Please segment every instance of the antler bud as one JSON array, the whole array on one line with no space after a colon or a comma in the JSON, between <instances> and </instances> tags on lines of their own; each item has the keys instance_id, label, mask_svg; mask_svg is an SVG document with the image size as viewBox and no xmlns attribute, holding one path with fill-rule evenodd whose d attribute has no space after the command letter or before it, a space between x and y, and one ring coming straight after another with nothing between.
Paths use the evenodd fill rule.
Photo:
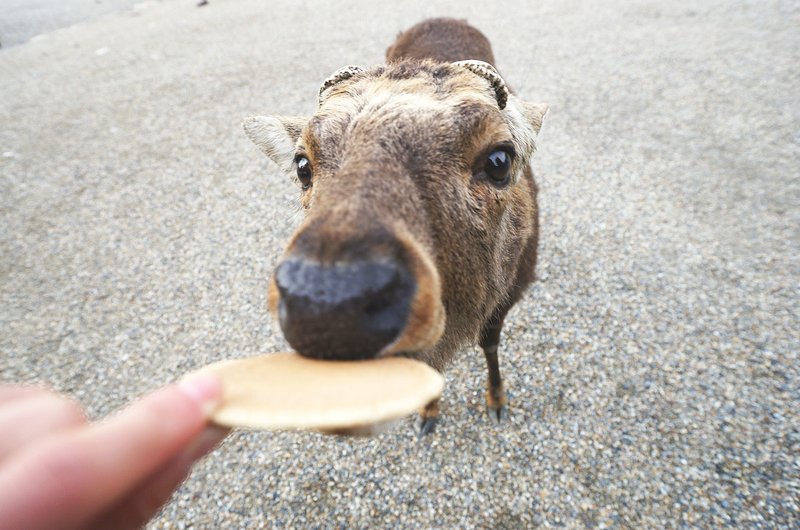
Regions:
<instances>
[{"instance_id":1,"label":"antler bud","mask_svg":"<svg viewBox=\"0 0 800 530\"><path fill-rule=\"evenodd\" d=\"M506 107L509 95L509 91L503 79L494 67L488 63L477 60L467 60L451 63L455 65L463 67L484 78L489 81L494 91L500 110Z\"/></svg>"},{"instance_id":2,"label":"antler bud","mask_svg":"<svg viewBox=\"0 0 800 530\"><path fill-rule=\"evenodd\" d=\"M358 66L348 65L349 66L342 67L324 81L319 92L319 103L320 105L324 102L323 93L335 85L364 71L364 69Z\"/></svg>"}]
</instances>

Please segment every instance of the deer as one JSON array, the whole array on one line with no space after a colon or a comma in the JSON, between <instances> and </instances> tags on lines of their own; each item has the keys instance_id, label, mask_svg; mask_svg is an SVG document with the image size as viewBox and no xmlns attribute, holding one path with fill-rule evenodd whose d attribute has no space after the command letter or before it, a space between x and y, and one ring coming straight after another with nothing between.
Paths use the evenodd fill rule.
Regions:
<instances>
[{"instance_id":1,"label":"deer","mask_svg":"<svg viewBox=\"0 0 800 530\"><path fill-rule=\"evenodd\" d=\"M424 21L401 33L387 50L385 64L370 67L344 66L322 82L315 112L312 116L258 116L244 119L243 130L256 146L297 184L303 216L268 282L268 304L290 346L301 355L316 359L363 360L399 355L425 362L442 373L459 350L477 342L485 355L487 369L486 410L491 421L500 423L508 416L508 402L499 367L498 348L505 316L535 278L539 224L537 188L530 164L548 104L526 102L515 95L498 72L489 39L464 20L437 18ZM431 434L440 416L438 399L419 410L418 435Z\"/></svg>"}]
</instances>

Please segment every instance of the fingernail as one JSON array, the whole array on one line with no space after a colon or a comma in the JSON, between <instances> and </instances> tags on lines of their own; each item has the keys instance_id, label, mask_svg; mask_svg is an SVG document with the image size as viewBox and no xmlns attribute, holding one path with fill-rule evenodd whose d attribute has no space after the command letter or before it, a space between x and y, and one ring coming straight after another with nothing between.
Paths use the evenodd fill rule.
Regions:
<instances>
[{"instance_id":1,"label":"fingernail","mask_svg":"<svg viewBox=\"0 0 800 530\"><path fill-rule=\"evenodd\" d=\"M222 397L222 386L221 382L217 376L212 374L202 374L185 379L180 382L178 386L181 391L188 397L197 403L203 410L206 416L210 415L220 402Z\"/></svg>"}]
</instances>

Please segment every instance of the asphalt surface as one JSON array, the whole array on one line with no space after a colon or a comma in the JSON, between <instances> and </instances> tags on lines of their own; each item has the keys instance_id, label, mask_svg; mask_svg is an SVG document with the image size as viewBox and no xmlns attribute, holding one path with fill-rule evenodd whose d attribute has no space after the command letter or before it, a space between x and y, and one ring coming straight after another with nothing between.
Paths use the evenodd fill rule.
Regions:
<instances>
[{"instance_id":1,"label":"asphalt surface","mask_svg":"<svg viewBox=\"0 0 800 530\"><path fill-rule=\"evenodd\" d=\"M38 36L59 29L94 19L107 14L124 12L130 9L135 17L134 5L143 7L161 0L154 0L150 2L131 0L0 0L0 45L7 47L18 45Z\"/></svg>"},{"instance_id":2,"label":"asphalt surface","mask_svg":"<svg viewBox=\"0 0 800 530\"><path fill-rule=\"evenodd\" d=\"M208 362L286 349L286 343L265 310L265 283L298 217L296 188L244 138L239 121L247 115L311 113L320 81L343 64L377 64L397 32L430 15L463 16L490 36L502 72L523 98L551 103L534 166L541 187L542 233L538 281L507 319L499 356L511 398L510 420L497 427L483 414L484 363L478 348L465 349L447 372L442 422L435 434L417 443L410 418L389 434L363 441L300 433L237 432L198 466L151 526L155 528L335 527L438 527L796 528L800 519L800 178L800 69L800 6L795 2L540 2L488 7L485 2L407 2L387 8L373 2L213 1L201 10L188 2L157 3L86 21L0 52L0 379L46 383L84 402L92 417L102 417L133 398Z\"/></svg>"}]
</instances>

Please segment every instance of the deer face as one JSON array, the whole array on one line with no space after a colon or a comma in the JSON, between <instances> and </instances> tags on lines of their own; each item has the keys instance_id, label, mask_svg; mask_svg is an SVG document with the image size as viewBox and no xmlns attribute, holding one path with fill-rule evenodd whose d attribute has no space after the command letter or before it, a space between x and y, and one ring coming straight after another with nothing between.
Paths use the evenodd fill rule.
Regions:
<instances>
[{"instance_id":1,"label":"deer face","mask_svg":"<svg viewBox=\"0 0 800 530\"><path fill-rule=\"evenodd\" d=\"M453 343L474 337L481 322L508 292L523 243L533 229L532 184L524 176L547 105L530 105L510 96L497 72L488 64L471 61L462 63L404 62L363 70L351 67L340 70L322 86L318 111L311 118L257 117L244 121L245 132L269 157L296 180L306 217L288 244L269 284L269 301L291 346L305 356L326 358L363 358L402 353L425 359L442 341Z\"/></svg>"}]
</instances>

